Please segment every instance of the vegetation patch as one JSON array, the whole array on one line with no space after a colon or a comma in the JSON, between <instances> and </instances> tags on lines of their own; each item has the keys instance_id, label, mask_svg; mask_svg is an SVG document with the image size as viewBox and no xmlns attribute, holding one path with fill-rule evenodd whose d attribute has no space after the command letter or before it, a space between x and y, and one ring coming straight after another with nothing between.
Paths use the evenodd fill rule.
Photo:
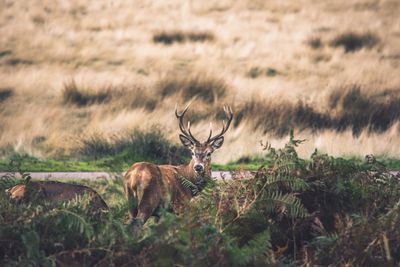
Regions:
<instances>
[{"instance_id":1,"label":"vegetation patch","mask_svg":"<svg viewBox=\"0 0 400 267\"><path fill-rule=\"evenodd\" d=\"M117 169L121 167L121 164L132 164L133 162L146 161L151 161L155 163L172 164L178 164L183 163L191 156L188 150L180 145L173 145L165 138L161 130L157 128L154 128L147 132L139 131L135 131L132 133L122 136L116 136L108 138L98 134L95 134L83 139L79 140L80 144L80 148L76 152L78 157L82 157L88 160L103 160L105 165L112 166Z\"/></svg>"},{"instance_id":2,"label":"vegetation patch","mask_svg":"<svg viewBox=\"0 0 400 267\"><path fill-rule=\"evenodd\" d=\"M367 94L363 93L360 85L351 85L340 89L332 93L329 99L330 108L336 111L337 115L333 118L334 128L340 131L348 128L352 129L354 134L359 134L363 128L376 132L383 132L387 130L396 122L400 120L400 96L397 92L397 90L384 90L380 92Z\"/></svg>"},{"instance_id":3,"label":"vegetation patch","mask_svg":"<svg viewBox=\"0 0 400 267\"><path fill-rule=\"evenodd\" d=\"M12 51L10 50L3 50L1 51L0 52L0 58L8 56L12 54Z\"/></svg>"},{"instance_id":4,"label":"vegetation patch","mask_svg":"<svg viewBox=\"0 0 400 267\"><path fill-rule=\"evenodd\" d=\"M123 194L122 176L113 180L75 181L95 189L107 203L109 209L92 216L89 198L80 197L55 205L44 201L18 204L9 200L5 190L18 183L29 184L29 175L24 175L24 179L18 179L11 175L0 178L0 264L4 266L95 266L122 266L126 265L149 266L251 266L314 265L395 266L400 263L400 231L398 226L400 222L400 185L396 177L371 155L365 161L358 163L340 158L334 158L316 151L307 161L298 157L296 148L303 142L292 137L283 149L275 149L265 146L271 161L260 165L257 173L245 179L234 176L231 180L212 181L177 215L161 209L159 219L152 218L143 225L129 225L127 216L128 204Z\"/></svg>"},{"instance_id":5,"label":"vegetation patch","mask_svg":"<svg viewBox=\"0 0 400 267\"><path fill-rule=\"evenodd\" d=\"M342 87L332 93L328 98L329 106L329 112L317 111L312 104L305 103L301 101L295 103L270 101L261 99L254 99L238 107L235 122L236 126L245 118L252 120L256 129L261 129L266 133L273 133L279 136L283 136L289 133L290 129L294 128L302 130L307 129L314 131L325 129L332 129L340 132L351 128L354 135L358 135L365 129L371 132L383 132L387 130L396 122L400 121L400 96L396 90L384 90L378 93L363 93L362 87L356 84Z\"/></svg>"},{"instance_id":6,"label":"vegetation patch","mask_svg":"<svg viewBox=\"0 0 400 267\"><path fill-rule=\"evenodd\" d=\"M318 129L329 128L331 125L330 115L317 112L311 105L306 104L301 101L294 105L288 102L278 103L260 99L254 99L237 108L236 115L235 126L239 125L243 119L247 118L253 122L255 129L260 129L265 133L273 133L279 136L283 136L288 134L292 128L318 130Z\"/></svg>"},{"instance_id":7,"label":"vegetation patch","mask_svg":"<svg viewBox=\"0 0 400 267\"><path fill-rule=\"evenodd\" d=\"M14 154L0 160L0 172L17 172L20 170L31 172L77 172L82 171L86 172L103 171L109 171L110 169L103 160L72 160L40 159L32 156L26 155ZM127 169L130 166L127 164L120 169L121 172ZM18 163L16 167L17 161Z\"/></svg>"},{"instance_id":8,"label":"vegetation patch","mask_svg":"<svg viewBox=\"0 0 400 267\"><path fill-rule=\"evenodd\" d=\"M11 88L0 88L0 103L6 100L13 95L13 89Z\"/></svg>"},{"instance_id":9,"label":"vegetation patch","mask_svg":"<svg viewBox=\"0 0 400 267\"><path fill-rule=\"evenodd\" d=\"M131 108L133 109L142 108L148 111L153 111L157 106L160 100L154 95L148 93L146 89L138 86L123 86L120 88L116 88L112 91L112 95L113 101L119 102L122 108Z\"/></svg>"},{"instance_id":10,"label":"vegetation patch","mask_svg":"<svg viewBox=\"0 0 400 267\"><path fill-rule=\"evenodd\" d=\"M156 43L161 43L166 45L170 45L174 43L193 42L199 42L212 41L214 40L214 36L212 33L204 31L200 32L192 31L186 31L188 32L176 30L174 31L162 31L157 33L153 35L153 42Z\"/></svg>"},{"instance_id":11,"label":"vegetation patch","mask_svg":"<svg viewBox=\"0 0 400 267\"><path fill-rule=\"evenodd\" d=\"M183 98L184 101L188 101L195 97L204 101L205 102L212 104L218 99L220 99L226 96L228 92L228 87L226 83L221 79L213 78L208 76L204 76L196 75L198 76L186 77L168 77L161 80L156 84L156 89L162 97L165 97L173 95L177 95Z\"/></svg>"},{"instance_id":12,"label":"vegetation patch","mask_svg":"<svg viewBox=\"0 0 400 267\"><path fill-rule=\"evenodd\" d=\"M349 33L344 33L339 35L330 42L331 46L336 47L342 46L345 50L346 54L348 52L353 52L358 50L364 47L367 48L371 48L380 42L378 37L371 33L365 33L347 32Z\"/></svg>"},{"instance_id":13,"label":"vegetation patch","mask_svg":"<svg viewBox=\"0 0 400 267\"><path fill-rule=\"evenodd\" d=\"M273 68L267 68L265 69L257 67L253 67L249 69L249 70L246 74L247 77L254 79L259 77L260 76L266 76L271 77L275 76L280 73L275 69Z\"/></svg>"},{"instance_id":14,"label":"vegetation patch","mask_svg":"<svg viewBox=\"0 0 400 267\"><path fill-rule=\"evenodd\" d=\"M323 44L320 38L318 37L312 37L307 40L307 45L314 49L319 49L321 48Z\"/></svg>"},{"instance_id":15,"label":"vegetation patch","mask_svg":"<svg viewBox=\"0 0 400 267\"><path fill-rule=\"evenodd\" d=\"M11 58L9 59L8 59L4 62L8 65L16 66L17 65L30 65L34 64L34 61L33 60L17 58Z\"/></svg>"},{"instance_id":16,"label":"vegetation patch","mask_svg":"<svg viewBox=\"0 0 400 267\"><path fill-rule=\"evenodd\" d=\"M111 104L113 103L122 109L126 109L133 108L131 109L143 108L149 111L153 111L156 107L159 99L154 96L149 94L146 90L146 88L134 85L129 86L121 85L116 86L112 85L96 90L90 90L90 89L78 86L74 80L71 81L65 84L62 94L63 103L75 105L81 107L89 106L95 104Z\"/></svg>"},{"instance_id":17,"label":"vegetation patch","mask_svg":"<svg viewBox=\"0 0 400 267\"><path fill-rule=\"evenodd\" d=\"M186 163L190 158L190 152L183 146L170 143L164 136L163 132L158 127L154 127L147 131L134 131L123 135L107 137L100 134L93 134L86 136L78 137L77 141L77 149L68 158L74 157L76 160L66 160L65 157L60 159L41 159L25 154L20 154L9 152L0 161L0 171L16 172L20 170L45 172L58 171L115 171L120 172L125 171L135 162L146 161L161 164L179 164Z\"/></svg>"},{"instance_id":18,"label":"vegetation patch","mask_svg":"<svg viewBox=\"0 0 400 267\"><path fill-rule=\"evenodd\" d=\"M68 104L72 104L76 105L80 107L96 104L108 102L111 98L111 88L107 88L97 92L93 92L85 88L80 88L73 79L71 81L64 84L64 88L62 94L62 98L64 103Z\"/></svg>"}]
</instances>

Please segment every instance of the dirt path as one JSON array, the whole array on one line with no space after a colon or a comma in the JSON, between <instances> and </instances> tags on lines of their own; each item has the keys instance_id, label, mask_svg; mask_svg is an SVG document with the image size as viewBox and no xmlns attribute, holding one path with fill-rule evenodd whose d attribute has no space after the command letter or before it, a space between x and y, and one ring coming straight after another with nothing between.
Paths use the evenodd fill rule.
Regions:
<instances>
[{"instance_id":1,"label":"dirt path","mask_svg":"<svg viewBox=\"0 0 400 267\"><path fill-rule=\"evenodd\" d=\"M48 180L54 179L59 180L82 179L88 179L93 180L106 178L104 179L112 179L119 176L123 176L125 174L122 172L120 173L118 172L64 172L30 172L31 177L34 179L50 179ZM231 173L228 171L212 171L212 177L217 179L221 179L223 177L227 179L231 179ZM249 176L251 172L245 171L240 174L244 177ZM0 172L0 177L1 177L7 174L6 172ZM15 173L16 177L21 177L20 174L16 174Z\"/></svg>"}]
</instances>

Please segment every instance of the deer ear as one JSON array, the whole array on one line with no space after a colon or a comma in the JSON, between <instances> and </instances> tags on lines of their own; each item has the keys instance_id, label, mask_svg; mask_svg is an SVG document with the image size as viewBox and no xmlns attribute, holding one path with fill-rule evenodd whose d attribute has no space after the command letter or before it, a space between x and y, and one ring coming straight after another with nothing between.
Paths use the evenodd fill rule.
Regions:
<instances>
[{"instance_id":1,"label":"deer ear","mask_svg":"<svg viewBox=\"0 0 400 267\"><path fill-rule=\"evenodd\" d=\"M181 142L185 147L189 147L190 148L194 146L193 142L188 138L185 136L181 134L179 136Z\"/></svg>"},{"instance_id":2,"label":"deer ear","mask_svg":"<svg viewBox=\"0 0 400 267\"><path fill-rule=\"evenodd\" d=\"M218 138L213 141L211 145L214 150L220 148L222 145L224 141L224 137L222 136Z\"/></svg>"}]
</instances>

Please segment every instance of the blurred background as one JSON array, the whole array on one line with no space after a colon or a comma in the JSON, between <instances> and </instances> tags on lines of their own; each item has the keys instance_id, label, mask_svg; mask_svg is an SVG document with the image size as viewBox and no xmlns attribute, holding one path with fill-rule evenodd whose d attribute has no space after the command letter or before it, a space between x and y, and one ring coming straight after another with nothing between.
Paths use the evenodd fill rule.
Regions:
<instances>
[{"instance_id":1,"label":"blurred background","mask_svg":"<svg viewBox=\"0 0 400 267\"><path fill-rule=\"evenodd\" d=\"M395 0L267 1L256 0L150 1L47 1L43 0L19 1L0 0L0 155L5 158L12 154L24 154L38 158L70 159L93 158L130 154L129 160L155 158L161 153L168 154L164 161L175 161L169 153L182 153L178 137L178 124L174 114L175 105L181 108L196 96L188 113L196 137L207 138L209 121L213 121L214 132L220 129L223 117L222 105L231 105L235 114L235 121L226 135L224 146L214 156L214 162L221 164L262 154L261 140L279 148L287 141L290 130L294 129L295 137L307 140L298 150L301 155L308 156L316 149L333 155L348 156L363 156L370 153L390 157L399 157L400 85L400 1Z\"/></svg>"}]
</instances>

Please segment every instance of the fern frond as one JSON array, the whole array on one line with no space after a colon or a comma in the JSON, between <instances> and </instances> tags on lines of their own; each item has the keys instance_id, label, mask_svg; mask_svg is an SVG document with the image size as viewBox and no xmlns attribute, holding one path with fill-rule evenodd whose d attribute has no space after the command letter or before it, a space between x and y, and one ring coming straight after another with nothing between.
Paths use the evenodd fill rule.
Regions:
<instances>
[{"instance_id":1,"label":"fern frond","mask_svg":"<svg viewBox=\"0 0 400 267\"><path fill-rule=\"evenodd\" d=\"M232 262L236 263L237 265L242 266L248 264L252 262L259 262L265 264L271 263L270 261L271 257L268 256L272 253L271 238L269 229L258 234L245 245L241 247L233 247L231 251Z\"/></svg>"},{"instance_id":2,"label":"fern frond","mask_svg":"<svg viewBox=\"0 0 400 267\"><path fill-rule=\"evenodd\" d=\"M0 190L3 191L22 182L22 181L20 178L16 177L16 174L11 172L5 174L0 177Z\"/></svg>"},{"instance_id":3,"label":"fern frond","mask_svg":"<svg viewBox=\"0 0 400 267\"><path fill-rule=\"evenodd\" d=\"M262 201L267 204L264 206L268 212L272 212L274 210L279 209L282 213L286 214L287 213L289 217L296 218L302 218L307 217L308 213L306 209L301 202L295 195L291 194L285 194L279 191L266 191L262 197Z\"/></svg>"},{"instance_id":4,"label":"fern frond","mask_svg":"<svg viewBox=\"0 0 400 267\"><path fill-rule=\"evenodd\" d=\"M55 220L53 221L62 228L66 228L70 231L77 232L83 235L88 239L92 236L93 232L92 226L86 221L84 217L74 212L68 210L62 209L54 209L44 216L45 219Z\"/></svg>"},{"instance_id":5,"label":"fern frond","mask_svg":"<svg viewBox=\"0 0 400 267\"><path fill-rule=\"evenodd\" d=\"M178 176L178 177L180 181L183 186L191 191L193 195L197 195L199 192L200 191L198 187L193 183L189 180L182 176Z\"/></svg>"}]
</instances>

